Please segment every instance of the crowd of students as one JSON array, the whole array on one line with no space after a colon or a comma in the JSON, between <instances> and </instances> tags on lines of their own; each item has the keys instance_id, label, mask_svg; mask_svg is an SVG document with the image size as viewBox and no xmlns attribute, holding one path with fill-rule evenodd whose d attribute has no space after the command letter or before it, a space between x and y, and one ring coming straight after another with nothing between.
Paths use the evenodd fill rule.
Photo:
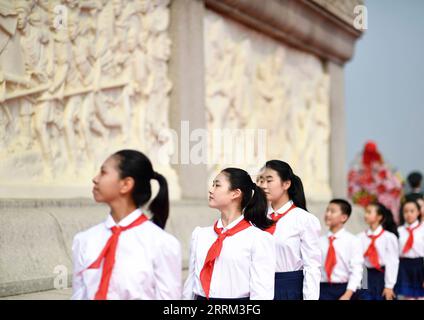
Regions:
<instances>
[{"instance_id":1,"label":"crowd of students","mask_svg":"<svg viewBox=\"0 0 424 320\"><path fill-rule=\"evenodd\" d=\"M154 170L151 161L141 152L133 150L121 150L107 158L93 181L93 194L95 201L107 204L111 209L106 221L76 235L73 242L73 299L190 299L203 300L226 299L279 300L346 300L355 299L370 300L395 299L400 296L412 299L424 298L424 228L421 222L423 205L418 203L419 199L408 196L402 206L402 225L396 226L391 212L379 202L368 205L363 216L369 228L358 235L351 234L344 227L352 212L352 207L346 199L334 199L329 202L325 215L325 223L328 228L327 235L321 236L321 224L314 215L308 212L302 182L287 162L272 160L265 163L255 182L245 170L238 168L225 168L215 178L209 190L208 205L219 212L219 218L212 226L195 228L191 237L188 275L184 285L181 276L181 250L179 241L163 230L169 214L168 186L165 178ZM159 183L159 192L151 201L152 192L150 183L152 179Z\"/></svg>"}]
</instances>

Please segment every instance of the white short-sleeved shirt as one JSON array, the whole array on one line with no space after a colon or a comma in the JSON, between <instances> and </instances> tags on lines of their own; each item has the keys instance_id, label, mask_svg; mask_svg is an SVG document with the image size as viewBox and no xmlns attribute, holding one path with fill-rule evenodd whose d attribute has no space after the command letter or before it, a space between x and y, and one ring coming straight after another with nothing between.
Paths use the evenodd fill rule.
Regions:
<instances>
[{"instance_id":1,"label":"white short-sleeved shirt","mask_svg":"<svg viewBox=\"0 0 424 320\"><path fill-rule=\"evenodd\" d=\"M122 232L120 235L116 252L116 261L111 276L107 298L124 300L131 299L181 299L181 248L178 240L150 221L146 221L142 224ZM99 286L102 272L102 268L85 270L97 259L112 233L111 228L116 225L110 214L106 221L78 234L74 237L72 249L73 253L73 292L72 299L94 299ZM129 225L141 216L142 211L137 209L120 221L118 225L124 227Z\"/></svg>"},{"instance_id":2,"label":"white short-sleeved shirt","mask_svg":"<svg viewBox=\"0 0 424 320\"><path fill-rule=\"evenodd\" d=\"M321 230L321 226L317 217L310 213L300 208L296 207L289 212L285 216L278 220L274 234L276 249L276 272L288 272L304 270L303 295L304 300L318 300L319 296L321 273L320 269L321 265L321 251L319 245L319 239ZM274 212L281 214L287 211L293 205L293 201L289 201L276 211L270 206L268 212L269 217Z\"/></svg>"},{"instance_id":3,"label":"white short-sleeved shirt","mask_svg":"<svg viewBox=\"0 0 424 320\"><path fill-rule=\"evenodd\" d=\"M248 297L252 300L256 299L267 300L274 299L274 284L275 260L274 239L270 234L255 227L251 226L233 235L225 238L220 255L215 261L210 287L209 297L214 298L243 298ZM208 227L197 227L192 234L190 254L189 273L184 286L184 299L193 299L195 295L206 296L200 281L200 274L209 249L218 237L212 225ZM223 232L237 225L245 216L241 216L226 227ZM223 228L222 221L218 220L217 228Z\"/></svg>"}]
</instances>

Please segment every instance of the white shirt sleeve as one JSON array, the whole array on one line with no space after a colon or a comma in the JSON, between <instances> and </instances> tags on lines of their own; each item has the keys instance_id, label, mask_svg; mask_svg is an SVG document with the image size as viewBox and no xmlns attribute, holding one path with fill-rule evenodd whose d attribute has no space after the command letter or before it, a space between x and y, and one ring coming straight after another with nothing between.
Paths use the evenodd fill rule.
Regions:
<instances>
[{"instance_id":1,"label":"white shirt sleeve","mask_svg":"<svg viewBox=\"0 0 424 320\"><path fill-rule=\"evenodd\" d=\"M303 231L300 235L301 240L300 247L304 268L303 296L304 300L319 300L321 272L320 270L321 264L321 252L319 244L319 240L321 228L319 220L316 217L309 213L311 216L305 219L305 225Z\"/></svg>"},{"instance_id":2,"label":"white shirt sleeve","mask_svg":"<svg viewBox=\"0 0 424 320\"><path fill-rule=\"evenodd\" d=\"M252 260L250 270L250 300L270 300L274 299L275 274L276 262L275 240L271 234L260 230L253 244L251 259Z\"/></svg>"},{"instance_id":3,"label":"white shirt sleeve","mask_svg":"<svg viewBox=\"0 0 424 320\"><path fill-rule=\"evenodd\" d=\"M393 289L396 283L397 279L399 263L399 246L397 237L393 234L390 233L390 237L387 237L387 244L384 255L385 257L385 288Z\"/></svg>"},{"instance_id":4,"label":"white shirt sleeve","mask_svg":"<svg viewBox=\"0 0 424 320\"><path fill-rule=\"evenodd\" d=\"M83 283L83 279L81 273L84 267L82 263L80 245L79 233L73 239L72 249L73 263L72 293L71 300L85 300L87 299L85 287Z\"/></svg>"},{"instance_id":5,"label":"white shirt sleeve","mask_svg":"<svg viewBox=\"0 0 424 320\"><path fill-rule=\"evenodd\" d=\"M166 238L160 243L154 262L154 273L156 289L156 300L176 300L181 299L181 286L182 282L181 275L182 264L181 259L181 247L179 241L171 235L166 234Z\"/></svg>"},{"instance_id":6,"label":"white shirt sleeve","mask_svg":"<svg viewBox=\"0 0 424 320\"><path fill-rule=\"evenodd\" d=\"M361 287L361 283L363 274L363 270L364 258L363 258L361 242L359 238L355 237L352 241L351 248L352 252L352 256L349 262L350 274L347 289L351 290L354 292Z\"/></svg>"},{"instance_id":7,"label":"white shirt sleeve","mask_svg":"<svg viewBox=\"0 0 424 320\"><path fill-rule=\"evenodd\" d=\"M197 227L193 230L190 245L189 267L188 271L188 275L184 285L183 294L183 299L186 300L193 300L194 298L194 291L193 291L195 279L195 256L197 241L197 236L198 230L201 228Z\"/></svg>"}]
</instances>

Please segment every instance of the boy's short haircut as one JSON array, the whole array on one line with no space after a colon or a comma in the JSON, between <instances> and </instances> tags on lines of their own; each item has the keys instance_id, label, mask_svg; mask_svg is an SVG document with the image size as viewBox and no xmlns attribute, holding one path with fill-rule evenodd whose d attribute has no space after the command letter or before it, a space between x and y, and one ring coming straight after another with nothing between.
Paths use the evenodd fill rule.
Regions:
<instances>
[{"instance_id":1,"label":"boy's short haircut","mask_svg":"<svg viewBox=\"0 0 424 320\"><path fill-rule=\"evenodd\" d=\"M330 204L337 204L340 208L343 214L348 215L346 216L350 217L352 211L352 207L350 203L346 200L342 199L335 198L337 199L332 199L330 202Z\"/></svg>"},{"instance_id":2,"label":"boy's short haircut","mask_svg":"<svg viewBox=\"0 0 424 320\"><path fill-rule=\"evenodd\" d=\"M421 173L419 172L413 172L408 175L407 180L411 188L419 188L421 184L423 178Z\"/></svg>"}]
</instances>

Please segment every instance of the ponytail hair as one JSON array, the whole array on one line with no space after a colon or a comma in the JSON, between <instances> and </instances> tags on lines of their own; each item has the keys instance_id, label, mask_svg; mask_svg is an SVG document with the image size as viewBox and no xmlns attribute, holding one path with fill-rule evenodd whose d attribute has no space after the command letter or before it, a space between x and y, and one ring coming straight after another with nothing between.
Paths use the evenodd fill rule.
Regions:
<instances>
[{"instance_id":1,"label":"ponytail hair","mask_svg":"<svg viewBox=\"0 0 424 320\"><path fill-rule=\"evenodd\" d=\"M295 205L300 208L307 211L306 202L303 185L301 178L294 174L292 169L288 163L278 160L271 160L266 162L265 167L273 170L277 172L279 176L282 181L291 181L291 184L288 190L288 195L290 200L292 200Z\"/></svg>"},{"instance_id":2,"label":"ponytail hair","mask_svg":"<svg viewBox=\"0 0 424 320\"><path fill-rule=\"evenodd\" d=\"M130 176L134 181L134 186L131 195L135 205L139 208L146 204L150 199L152 195L150 180L154 179L158 181L159 187L158 193L149 206L149 211L153 214L152 221L161 228L164 228L169 215L169 204L168 185L166 179L160 174L154 171L151 163L147 156L140 152L135 150L129 150L127 149L116 152L113 156L118 160L118 168L121 180Z\"/></svg>"},{"instance_id":3,"label":"ponytail hair","mask_svg":"<svg viewBox=\"0 0 424 320\"><path fill-rule=\"evenodd\" d=\"M158 193L149 206L149 211L153 213L152 221L160 227L164 229L169 215L169 197L168 186L166 178L162 175L154 171L153 179L157 180L159 185L159 189Z\"/></svg>"},{"instance_id":4,"label":"ponytail hair","mask_svg":"<svg viewBox=\"0 0 424 320\"><path fill-rule=\"evenodd\" d=\"M249 174L244 170L237 168L227 168L221 171L227 176L230 183L230 190L240 189L242 194L241 205L242 210L245 219L264 231L275 223L267 217L268 205L264 191L253 182Z\"/></svg>"},{"instance_id":5,"label":"ponytail hair","mask_svg":"<svg viewBox=\"0 0 424 320\"><path fill-rule=\"evenodd\" d=\"M392 212L387 207L382 204L378 202L373 204L377 209L377 214L383 217L381 224L384 230L388 231L396 235L396 237L400 237L397 230L397 226L394 220L394 218Z\"/></svg>"}]
</instances>

